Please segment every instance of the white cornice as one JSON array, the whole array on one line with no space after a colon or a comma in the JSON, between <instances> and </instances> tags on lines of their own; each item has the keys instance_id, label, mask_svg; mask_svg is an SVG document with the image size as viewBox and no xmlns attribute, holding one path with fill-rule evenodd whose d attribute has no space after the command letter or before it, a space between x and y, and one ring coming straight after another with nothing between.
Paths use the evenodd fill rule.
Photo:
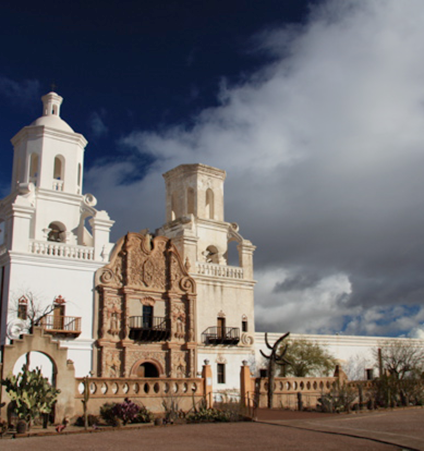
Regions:
<instances>
[{"instance_id":1,"label":"white cornice","mask_svg":"<svg viewBox=\"0 0 424 451\"><path fill-rule=\"evenodd\" d=\"M78 133L72 132L67 132L43 125L38 126L27 126L20 130L11 140L12 144L16 147L22 139L33 137L31 138L49 137L58 140L79 145L83 151L88 142L83 135Z\"/></svg>"}]
</instances>

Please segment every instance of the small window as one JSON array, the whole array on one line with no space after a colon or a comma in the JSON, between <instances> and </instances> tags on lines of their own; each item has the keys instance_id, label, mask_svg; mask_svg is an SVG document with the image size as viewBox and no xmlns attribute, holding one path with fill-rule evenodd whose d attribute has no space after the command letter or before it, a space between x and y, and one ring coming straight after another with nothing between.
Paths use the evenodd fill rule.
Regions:
<instances>
[{"instance_id":1,"label":"small window","mask_svg":"<svg viewBox=\"0 0 424 451\"><path fill-rule=\"evenodd\" d=\"M63 157L56 156L54 162L54 167L53 178L56 180L63 180L64 178L64 162Z\"/></svg>"},{"instance_id":2,"label":"small window","mask_svg":"<svg viewBox=\"0 0 424 451\"><path fill-rule=\"evenodd\" d=\"M153 323L153 306L147 305L143 305L142 309L143 323L143 329L152 329Z\"/></svg>"},{"instance_id":3,"label":"small window","mask_svg":"<svg viewBox=\"0 0 424 451\"><path fill-rule=\"evenodd\" d=\"M221 363L218 363L217 366L217 378L218 384L224 384L226 383L225 364Z\"/></svg>"},{"instance_id":4,"label":"small window","mask_svg":"<svg viewBox=\"0 0 424 451\"><path fill-rule=\"evenodd\" d=\"M172 193L171 198L171 220L175 220L177 216L176 209L177 206L175 205L177 204L176 197L176 193Z\"/></svg>"},{"instance_id":5,"label":"small window","mask_svg":"<svg viewBox=\"0 0 424 451\"><path fill-rule=\"evenodd\" d=\"M20 298L18 302L18 310L17 315L19 319L26 320L28 316L27 317L28 311L28 301L24 296Z\"/></svg>"},{"instance_id":6,"label":"small window","mask_svg":"<svg viewBox=\"0 0 424 451\"><path fill-rule=\"evenodd\" d=\"M209 188L206 192L206 205L205 203L206 209L206 215L208 219L214 219L214 195L213 191Z\"/></svg>"},{"instance_id":7,"label":"small window","mask_svg":"<svg viewBox=\"0 0 424 451\"><path fill-rule=\"evenodd\" d=\"M195 204L195 198L194 189L190 187L187 191L187 214L194 214Z\"/></svg>"},{"instance_id":8,"label":"small window","mask_svg":"<svg viewBox=\"0 0 424 451\"><path fill-rule=\"evenodd\" d=\"M38 173L39 159L38 154L34 153L32 153L30 159L30 182L34 182L37 177L38 177Z\"/></svg>"},{"instance_id":9,"label":"small window","mask_svg":"<svg viewBox=\"0 0 424 451\"><path fill-rule=\"evenodd\" d=\"M248 323L247 319L243 319L242 322L242 332L248 332Z\"/></svg>"}]
</instances>

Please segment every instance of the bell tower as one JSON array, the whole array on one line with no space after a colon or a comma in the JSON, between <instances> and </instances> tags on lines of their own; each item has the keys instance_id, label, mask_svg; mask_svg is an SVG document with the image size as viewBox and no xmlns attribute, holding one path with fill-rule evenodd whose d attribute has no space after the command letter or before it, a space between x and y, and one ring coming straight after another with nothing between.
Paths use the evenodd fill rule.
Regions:
<instances>
[{"instance_id":1,"label":"bell tower","mask_svg":"<svg viewBox=\"0 0 424 451\"><path fill-rule=\"evenodd\" d=\"M198 353L198 367L206 358L218 366L214 374L220 375L217 380L218 388L229 388L239 383L233 380L226 380L225 373L238 374L238 368L243 360L249 360L253 354L254 328L254 305L253 254L255 246L240 235L238 224L224 221L224 183L227 173L223 170L202 164L185 164L177 167L164 174L166 189L166 223L155 233L167 236L177 248L191 277L196 281L197 291L197 305L196 314ZM238 254L238 259L230 259L230 250ZM232 358L224 358L227 353Z\"/></svg>"},{"instance_id":2,"label":"bell tower","mask_svg":"<svg viewBox=\"0 0 424 451\"><path fill-rule=\"evenodd\" d=\"M18 188L19 184L33 183L35 187L44 190L55 191L78 195L82 193L83 167L84 150L87 143L86 139L80 134L74 132L70 126L60 117L60 109L63 98L54 92L51 92L42 97L43 105L42 115L29 126L23 128L12 140L14 147L14 155L12 184L11 188L12 192Z\"/></svg>"},{"instance_id":3,"label":"bell tower","mask_svg":"<svg viewBox=\"0 0 424 451\"><path fill-rule=\"evenodd\" d=\"M66 315L62 312L59 316L64 320L56 324L62 325L58 336L70 351L71 359L75 359L77 374L86 374L91 368L91 348L93 340L93 280L95 271L107 262L113 245L110 241L110 230L113 224L107 212L95 208L97 201L92 194L83 194L83 174L84 152L87 142L83 135L75 132L60 116L63 98L54 92L50 92L42 97L43 107L41 116L28 126L23 127L11 140L14 150L11 193L0 201L0 280L0 345L20 336L15 330L23 331L26 323L16 314L17 299L24 297L37 298L37 309L42 310L60 296L67 301ZM55 335L50 326L46 323L44 328Z\"/></svg>"}]
</instances>

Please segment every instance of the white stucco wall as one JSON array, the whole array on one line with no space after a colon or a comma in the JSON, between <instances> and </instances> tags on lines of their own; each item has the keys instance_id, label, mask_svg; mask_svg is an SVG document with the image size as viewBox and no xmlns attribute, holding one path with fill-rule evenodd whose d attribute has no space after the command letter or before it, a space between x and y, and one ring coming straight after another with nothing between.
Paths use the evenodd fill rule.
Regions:
<instances>
[{"instance_id":1,"label":"white stucco wall","mask_svg":"<svg viewBox=\"0 0 424 451\"><path fill-rule=\"evenodd\" d=\"M377 367L375 356L376 350L387 342L400 343L405 343L424 347L424 340L404 338L380 337L353 336L343 335L324 335L300 334L290 333L290 340L303 339L317 343L325 348L339 361L341 366L351 379L366 379L366 369L375 368L374 375L378 375L376 371ZM269 350L265 343L265 335L262 331L255 334L255 352L257 364L257 376L260 368L266 368L266 362L260 352L261 348L265 354L269 355ZM271 347L284 333L268 333L268 340Z\"/></svg>"}]
</instances>

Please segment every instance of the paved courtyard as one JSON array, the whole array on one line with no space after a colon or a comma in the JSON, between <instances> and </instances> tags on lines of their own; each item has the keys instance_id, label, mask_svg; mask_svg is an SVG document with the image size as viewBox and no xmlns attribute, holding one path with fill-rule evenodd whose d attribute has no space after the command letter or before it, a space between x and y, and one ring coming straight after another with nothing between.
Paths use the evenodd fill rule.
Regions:
<instances>
[{"instance_id":1,"label":"paved courtyard","mask_svg":"<svg viewBox=\"0 0 424 451\"><path fill-rule=\"evenodd\" d=\"M260 411L256 423L238 423L179 425L163 427L148 427L88 433L59 435L0 440L0 449L6 451L32 451L41 450L45 451L92 450L118 450L123 449L163 451L167 450L184 451L188 449L205 450L295 450L353 450L370 451L407 449L424 451L424 409L412 409L387 412L378 412L354 415L322 415L272 411L268 412Z\"/></svg>"}]
</instances>

